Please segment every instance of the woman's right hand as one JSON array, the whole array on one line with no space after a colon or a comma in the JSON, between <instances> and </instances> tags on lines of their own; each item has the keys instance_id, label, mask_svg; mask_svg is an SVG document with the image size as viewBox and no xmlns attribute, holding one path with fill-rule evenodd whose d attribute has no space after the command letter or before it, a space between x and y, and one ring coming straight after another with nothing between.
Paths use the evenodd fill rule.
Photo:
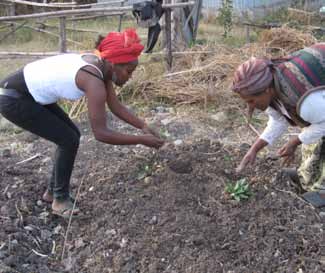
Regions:
<instances>
[{"instance_id":1,"label":"woman's right hand","mask_svg":"<svg viewBox=\"0 0 325 273\"><path fill-rule=\"evenodd\" d=\"M141 144L146 146L158 149L164 144L164 140L161 139L154 136L150 134L146 135L141 136Z\"/></svg>"},{"instance_id":2,"label":"woman's right hand","mask_svg":"<svg viewBox=\"0 0 325 273\"><path fill-rule=\"evenodd\" d=\"M248 165L253 165L255 161L256 157L257 154L255 150L250 149L246 154L242 160L239 165L236 169L236 172L239 173L245 169Z\"/></svg>"}]
</instances>

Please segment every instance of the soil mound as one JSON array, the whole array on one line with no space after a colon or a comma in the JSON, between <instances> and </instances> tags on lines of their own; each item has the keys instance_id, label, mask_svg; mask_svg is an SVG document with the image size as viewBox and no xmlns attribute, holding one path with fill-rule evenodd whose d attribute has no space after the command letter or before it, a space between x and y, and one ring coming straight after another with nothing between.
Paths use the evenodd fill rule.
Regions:
<instances>
[{"instance_id":1,"label":"soil mound","mask_svg":"<svg viewBox=\"0 0 325 273\"><path fill-rule=\"evenodd\" d=\"M60 262L67 222L49 215L50 208L37 201L44 188L38 186L41 173L49 171L42 168L42 160L33 160L20 165L12 165L15 155L1 161L2 175L0 186L2 190L0 202L1 213L0 248L0 272L112 272L145 273L164 272L168 273L199 272L299 272L321 272L321 260L323 244L322 222L317 212L295 194L287 179L278 174L279 162L271 158L264 158L255 169L244 174L254 194L247 200L239 202L232 200L225 192L226 183L234 183L243 177L235 174L234 170L244 152L240 149L207 140L198 140L193 142L185 142L180 146L169 145L158 151L140 148L114 148L88 141L80 153L75 173L78 180L74 187L83 179L79 204L83 214L73 219L67 239L65 260ZM34 149L42 149L43 142L38 142Z\"/></svg>"}]
</instances>

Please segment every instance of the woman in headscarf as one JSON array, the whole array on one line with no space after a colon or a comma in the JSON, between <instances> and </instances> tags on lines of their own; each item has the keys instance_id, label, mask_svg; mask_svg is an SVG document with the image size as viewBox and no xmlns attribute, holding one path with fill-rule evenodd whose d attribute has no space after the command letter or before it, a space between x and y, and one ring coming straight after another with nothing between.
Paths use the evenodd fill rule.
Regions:
<instances>
[{"instance_id":1,"label":"woman in headscarf","mask_svg":"<svg viewBox=\"0 0 325 273\"><path fill-rule=\"evenodd\" d=\"M64 111L57 105L57 101L61 99L77 100L83 96L87 98L88 113L92 130L96 140L113 145L130 145L141 144L149 147L158 148L162 146L164 142L157 135L144 121L136 116L120 103L112 85L123 86L131 77L138 64L138 57L144 48L134 29L128 29L121 33L117 32L111 32L105 37L100 37L96 45L96 54L66 54L50 57L27 64L24 68L7 77L0 82L0 113L7 119L18 126L54 143L57 147L52 175L46 191L43 196L44 200L52 203L52 212L63 217L68 217L73 213L77 213L78 209L73 210L73 200L70 196L70 179L79 144L80 132ZM136 128L142 130L143 135L128 135L115 132L107 127L107 116L105 108L106 104L115 115Z\"/></svg>"},{"instance_id":2,"label":"woman in headscarf","mask_svg":"<svg viewBox=\"0 0 325 273\"><path fill-rule=\"evenodd\" d=\"M286 130L289 125L298 126L303 129L299 135L291 137L287 143L278 150L278 155L283 158L285 163L291 163L297 148L302 143L302 165L297 169L285 169L293 182L301 184L306 193L303 194L304 199L316 207L325 207L325 144L323 139L325 135L325 43L319 43L294 53L284 59L275 60L252 58L239 66L235 72L232 89L248 104L250 117L255 108L266 112L269 116L268 124L264 131L251 147L242 160L237 170L242 171L247 166L254 163L257 153L264 147L275 142Z\"/></svg>"}]
</instances>

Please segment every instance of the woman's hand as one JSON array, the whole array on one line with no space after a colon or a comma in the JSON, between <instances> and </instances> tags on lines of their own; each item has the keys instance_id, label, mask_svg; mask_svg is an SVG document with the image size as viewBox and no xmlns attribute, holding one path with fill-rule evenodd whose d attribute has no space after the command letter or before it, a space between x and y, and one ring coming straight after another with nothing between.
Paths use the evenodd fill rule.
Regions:
<instances>
[{"instance_id":1,"label":"woman's hand","mask_svg":"<svg viewBox=\"0 0 325 273\"><path fill-rule=\"evenodd\" d=\"M238 173L241 172L249 165L253 165L255 161L257 153L254 149L250 149L243 158L239 165L236 169L237 174Z\"/></svg>"},{"instance_id":2,"label":"woman's hand","mask_svg":"<svg viewBox=\"0 0 325 273\"><path fill-rule=\"evenodd\" d=\"M280 148L277 153L279 156L284 158L282 165L288 165L293 161L295 156L295 152L297 148L301 143L301 142L298 137L293 137L295 138L290 139L287 143Z\"/></svg>"},{"instance_id":3,"label":"woman's hand","mask_svg":"<svg viewBox=\"0 0 325 273\"><path fill-rule=\"evenodd\" d=\"M146 124L145 124L142 129L142 132L145 134L150 134L158 138L160 138L160 136L159 132L158 132L152 127Z\"/></svg>"},{"instance_id":4,"label":"woman's hand","mask_svg":"<svg viewBox=\"0 0 325 273\"><path fill-rule=\"evenodd\" d=\"M141 136L141 144L146 146L158 149L164 144L164 140L161 139L152 135L153 134L147 134L149 135L145 135Z\"/></svg>"}]
</instances>

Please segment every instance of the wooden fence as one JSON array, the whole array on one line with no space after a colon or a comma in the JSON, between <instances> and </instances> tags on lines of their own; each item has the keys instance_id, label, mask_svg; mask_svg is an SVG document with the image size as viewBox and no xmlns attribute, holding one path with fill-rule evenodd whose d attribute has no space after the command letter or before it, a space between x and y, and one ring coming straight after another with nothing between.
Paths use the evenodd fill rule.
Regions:
<instances>
[{"instance_id":1,"label":"wooden fence","mask_svg":"<svg viewBox=\"0 0 325 273\"><path fill-rule=\"evenodd\" d=\"M67 51L67 41L69 41L66 37L66 20L70 17L84 15L92 15L100 13L106 16L120 16L119 30L121 27L121 22L124 14L128 12L132 11L132 6L123 6L125 0L110 2L109 3L121 4L121 6L116 6L100 8L93 4L85 5L76 5L75 3L45 4L25 1L23 0L3 0L9 3L23 4L36 6L44 8L59 8L63 10L22 15L12 16L6 16L0 17L0 22L9 22L14 25L17 30L20 27L26 27L24 23L20 25L16 22L18 21L36 18L38 19L43 18L59 18L59 52L63 53ZM194 6L196 2L183 2L179 3L162 5L165 11L165 20L166 54L167 68L171 70L172 64L172 53L171 30L171 11L174 9ZM34 53L27 53L27 57ZM5 52L5 54L10 55L10 52ZM13 54L17 55L17 51Z\"/></svg>"}]
</instances>

